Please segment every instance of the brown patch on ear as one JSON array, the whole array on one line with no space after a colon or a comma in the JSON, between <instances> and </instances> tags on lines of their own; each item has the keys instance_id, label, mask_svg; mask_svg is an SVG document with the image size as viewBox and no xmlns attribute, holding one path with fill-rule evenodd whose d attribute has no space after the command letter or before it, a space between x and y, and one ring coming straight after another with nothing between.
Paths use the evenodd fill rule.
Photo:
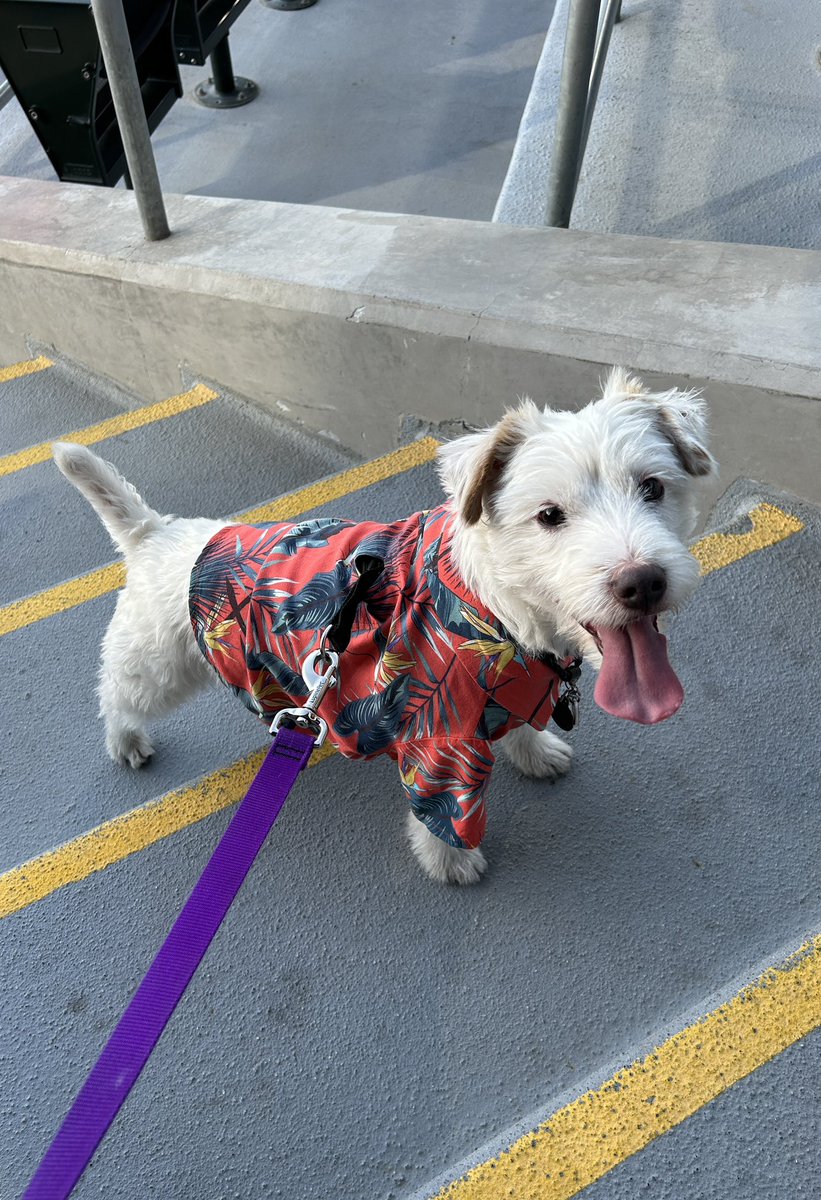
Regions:
<instances>
[{"instance_id":1,"label":"brown patch on ear","mask_svg":"<svg viewBox=\"0 0 821 1200\"><path fill-rule=\"evenodd\" d=\"M707 450L697 442L683 436L676 416L670 409L660 408L657 414L661 432L669 440L680 463L686 472L695 477L710 475L714 467L714 460Z\"/></svg>"},{"instance_id":2,"label":"brown patch on ear","mask_svg":"<svg viewBox=\"0 0 821 1200\"><path fill-rule=\"evenodd\" d=\"M504 415L494 431L492 438L477 467L474 475L464 495L461 507L461 516L466 524L475 524L481 519L485 505L490 502L500 483L504 468L516 448L523 442L526 434L522 412L518 410L511 410Z\"/></svg>"}]
</instances>

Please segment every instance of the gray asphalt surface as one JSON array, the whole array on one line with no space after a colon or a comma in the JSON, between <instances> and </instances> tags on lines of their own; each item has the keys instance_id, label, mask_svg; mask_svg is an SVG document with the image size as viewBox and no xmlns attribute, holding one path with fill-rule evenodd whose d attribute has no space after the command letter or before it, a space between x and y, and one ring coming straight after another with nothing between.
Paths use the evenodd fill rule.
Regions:
<instances>
[{"instance_id":1,"label":"gray asphalt surface","mask_svg":"<svg viewBox=\"0 0 821 1200\"><path fill-rule=\"evenodd\" d=\"M491 875L475 889L441 889L422 877L403 843L404 810L389 760L362 765L333 757L304 776L145 1072L77 1190L77 1197L282 1196L289 1200L408 1197L501 1137L639 1056L678 1027L683 1013L708 1010L729 985L817 930L821 904L817 809L820 756L814 659L820 631L817 588L821 558L818 513L798 500L772 496L807 523L806 531L708 576L693 604L671 625L672 655L688 694L681 714L653 730L620 723L594 708L587 675L582 726L571 736L578 758L571 774L554 786L523 780L503 761L495 771L487 843ZM0 921L0 1020L6 1033L0 1052L0 1197L18 1195L231 816L222 811ZM93 692L98 642L114 601L109 595L0 638L4 701L2 865L9 867L263 745L260 727L222 688L210 692L157 728L157 756L143 773L119 770L105 756ZM248 441L243 471L259 470L253 490L229 500L221 472L204 469L183 483L173 418L145 430L145 443L119 438L104 450L142 486L149 478L153 502L185 485L179 511L206 512L258 503L267 465L293 456L274 423ZM387 520L438 500L438 484L428 466L318 510ZM99 525L86 507L45 527L36 559L57 564L72 546L83 562ZM740 530L762 490L743 482L733 488L714 516L720 526ZM817 1144L802 1142L791 1179L812 1180L821 1166ZM214 458L212 429L195 421L178 427L209 462ZM16 483L50 490L45 467L24 471ZM672 1172L668 1190L654 1182L652 1194L680 1198ZM38 566L39 585L60 580ZM242 417L225 399L226 421Z\"/></svg>"},{"instance_id":2,"label":"gray asphalt surface","mask_svg":"<svg viewBox=\"0 0 821 1200\"><path fill-rule=\"evenodd\" d=\"M295 428L233 398L220 396L214 401L159 423L132 430L97 444L94 452L111 459L127 479L139 479L140 493L159 511L194 516L229 516L260 503L274 493L287 491L359 461L351 452L331 442L305 436ZM100 521L88 522L89 505L74 488L68 487L50 460L3 478L1 495L6 521L0 542L4 568L0 585L0 605L35 592L113 560L117 553ZM3 437L10 450L50 438L55 439L128 410L122 394L109 383L86 378L78 388L75 369L59 362L49 370L1 385L11 419L3 422ZM34 433L18 430L30 411ZM82 536L66 538L64 530L83 528Z\"/></svg>"},{"instance_id":3,"label":"gray asphalt surface","mask_svg":"<svg viewBox=\"0 0 821 1200\"><path fill-rule=\"evenodd\" d=\"M640 1200L645 1197L687 1198L691 1200L722 1200L726 1197L754 1197L758 1200L809 1200L819 1194L817 1131L821 1108L818 1097L818 1080L821 1069L821 1032L816 1031L787 1049L781 1055L729 1089L710 1104L584 1191L584 1200Z\"/></svg>"}]
</instances>

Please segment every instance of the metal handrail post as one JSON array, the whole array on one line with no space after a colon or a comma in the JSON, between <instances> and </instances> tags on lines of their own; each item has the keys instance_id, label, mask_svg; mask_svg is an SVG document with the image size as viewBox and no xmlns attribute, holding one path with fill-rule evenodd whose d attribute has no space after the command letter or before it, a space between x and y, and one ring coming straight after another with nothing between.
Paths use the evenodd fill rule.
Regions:
<instances>
[{"instance_id":1,"label":"metal handrail post","mask_svg":"<svg viewBox=\"0 0 821 1200\"><path fill-rule=\"evenodd\" d=\"M545 222L548 226L565 227L569 225L575 189L578 162L600 11L600 0L570 0L560 88L559 106L551 161Z\"/></svg>"},{"instance_id":2,"label":"metal handrail post","mask_svg":"<svg viewBox=\"0 0 821 1200\"><path fill-rule=\"evenodd\" d=\"M168 237L170 233L168 224L128 30L122 0L91 0L103 60L123 144L128 169L147 240L154 241Z\"/></svg>"},{"instance_id":3,"label":"metal handrail post","mask_svg":"<svg viewBox=\"0 0 821 1200\"><path fill-rule=\"evenodd\" d=\"M578 155L571 204L574 199L587 145L588 138L609 47L613 26L620 21L621 5L622 0L607 0L605 11L601 21L592 64L586 105L578 150Z\"/></svg>"}]
</instances>

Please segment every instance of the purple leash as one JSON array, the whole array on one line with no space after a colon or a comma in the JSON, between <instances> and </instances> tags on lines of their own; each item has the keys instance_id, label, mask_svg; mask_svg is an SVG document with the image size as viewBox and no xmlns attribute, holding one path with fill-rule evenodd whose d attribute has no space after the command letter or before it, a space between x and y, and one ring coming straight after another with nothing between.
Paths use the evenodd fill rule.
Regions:
<instances>
[{"instance_id":1,"label":"purple leash","mask_svg":"<svg viewBox=\"0 0 821 1200\"><path fill-rule=\"evenodd\" d=\"M186 903L88 1077L25 1192L23 1200L64 1200L69 1196L133 1086L216 933L299 774L307 763L314 745L313 735L284 727L279 730L260 769Z\"/></svg>"},{"instance_id":2,"label":"purple leash","mask_svg":"<svg viewBox=\"0 0 821 1200\"><path fill-rule=\"evenodd\" d=\"M270 731L277 733L262 765L191 894L75 1100L23 1196L23 1200L64 1200L69 1196L133 1086L209 946L315 745L322 745L328 728L315 711L336 676L337 654L322 649L311 655L303 667L303 677L311 690L303 708L278 712ZM298 727L292 728L280 723L286 715ZM319 675L316 668L322 662L328 664L324 675Z\"/></svg>"}]
</instances>

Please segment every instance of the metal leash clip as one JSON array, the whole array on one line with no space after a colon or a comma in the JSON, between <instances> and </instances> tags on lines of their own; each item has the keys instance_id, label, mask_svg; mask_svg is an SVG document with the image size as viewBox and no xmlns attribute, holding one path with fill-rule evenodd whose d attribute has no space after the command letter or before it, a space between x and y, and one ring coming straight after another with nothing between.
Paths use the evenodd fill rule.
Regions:
<instances>
[{"instance_id":1,"label":"metal leash clip","mask_svg":"<svg viewBox=\"0 0 821 1200\"><path fill-rule=\"evenodd\" d=\"M269 728L270 735L275 735L281 724L285 723L296 728L305 730L315 737L315 747L321 746L326 739L328 732L327 722L318 715L318 709L327 692L336 681L339 657L337 653L327 648L327 642L330 631L330 627L323 634L319 649L310 654L305 660L302 666L302 677L310 692L301 707L283 709L276 713ZM320 665L326 666L324 672L320 673Z\"/></svg>"}]
</instances>

